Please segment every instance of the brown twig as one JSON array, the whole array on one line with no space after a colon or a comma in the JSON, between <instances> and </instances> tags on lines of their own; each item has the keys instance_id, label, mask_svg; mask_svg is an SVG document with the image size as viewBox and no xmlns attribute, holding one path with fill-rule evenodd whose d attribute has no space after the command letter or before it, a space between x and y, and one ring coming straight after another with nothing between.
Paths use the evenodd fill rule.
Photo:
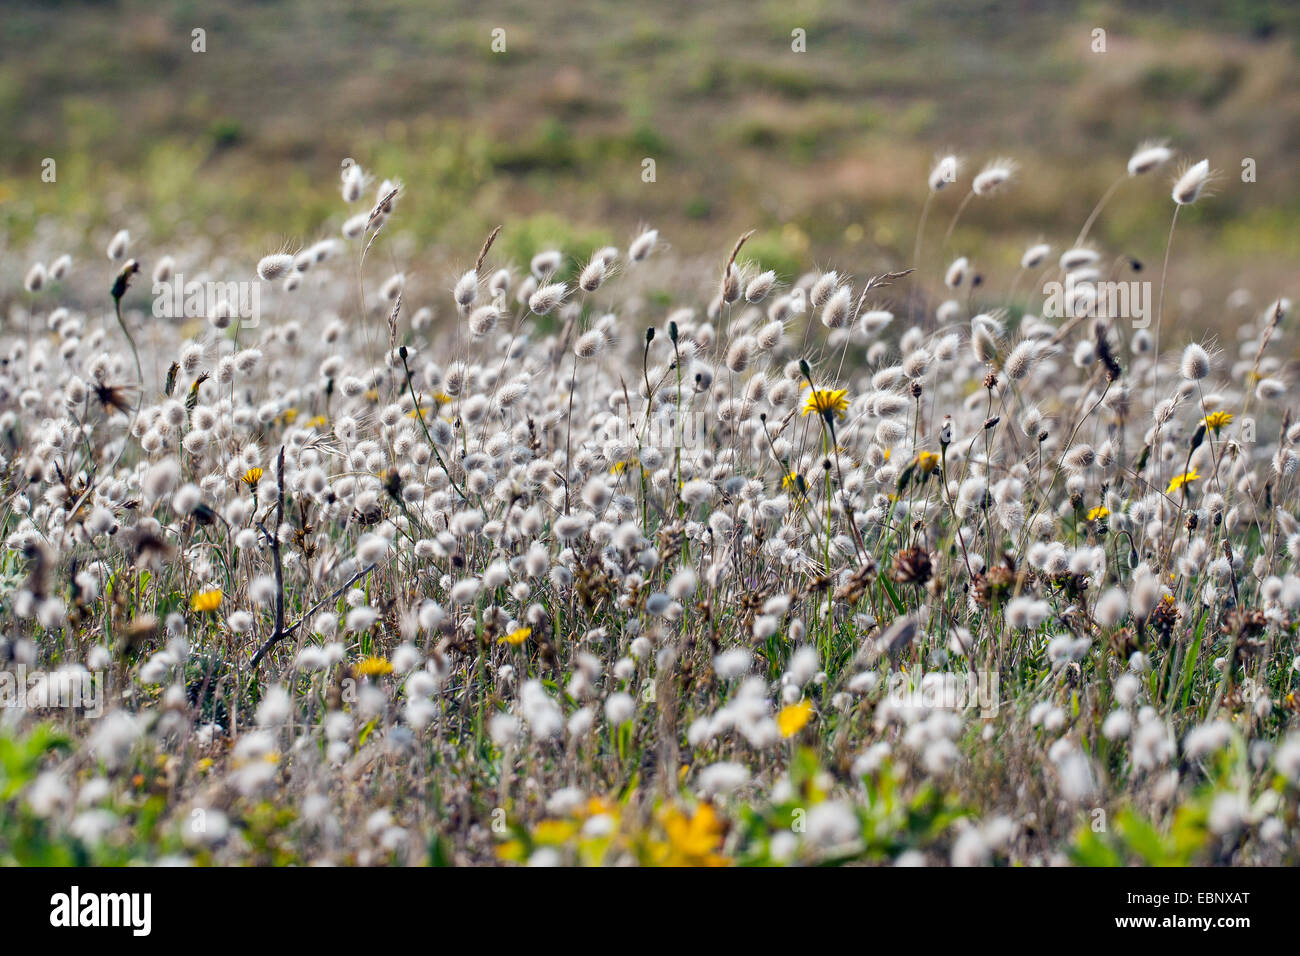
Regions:
<instances>
[{"instance_id":1,"label":"brown twig","mask_svg":"<svg viewBox=\"0 0 1300 956\"><path fill-rule=\"evenodd\" d=\"M282 633L277 637L273 635L256 653L250 664L250 669L254 669L268 651L281 639L291 635L319 610L339 597L363 577L376 569L378 564L372 564L358 571L346 582L307 611L296 621L283 629Z\"/></svg>"},{"instance_id":2,"label":"brown twig","mask_svg":"<svg viewBox=\"0 0 1300 956\"><path fill-rule=\"evenodd\" d=\"M284 636L284 601L283 570L278 533L283 521L284 497L284 459L285 451L283 445L279 452L277 463L277 500L275 508L275 534L270 533L262 522L258 522L258 528L266 538L271 550L276 586L275 611L275 623L272 636L255 655L250 664L250 669L255 668L266 651Z\"/></svg>"}]
</instances>

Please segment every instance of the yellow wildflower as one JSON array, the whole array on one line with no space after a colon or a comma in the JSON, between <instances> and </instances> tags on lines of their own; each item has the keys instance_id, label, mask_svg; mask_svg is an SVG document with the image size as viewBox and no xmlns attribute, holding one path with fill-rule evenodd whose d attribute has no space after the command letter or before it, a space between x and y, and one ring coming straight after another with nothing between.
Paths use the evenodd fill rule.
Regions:
<instances>
[{"instance_id":1,"label":"yellow wildflower","mask_svg":"<svg viewBox=\"0 0 1300 956\"><path fill-rule=\"evenodd\" d=\"M531 627L521 627L500 638L500 642L506 643L512 646L517 646L525 642L531 634Z\"/></svg>"},{"instance_id":2,"label":"yellow wildflower","mask_svg":"<svg viewBox=\"0 0 1300 956\"><path fill-rule=\"evenodd\" d=\"M523 842L517 839L511 839L499 845L496 852L499 859L509 862L522 863L526 858L526 848Z\"/></svg>"},{"instance_id":3,"label":"yellow wildflower","mask_svg":"<svg viewBox=\"0 0 1300 956\"><path fill-rule=\"evenodd\" d=\"M191 599L191 607L194 612L203 613L216 611L222 603L223 592L218 589L194 594Z\"/></svg>"},{"instance_id":4,"label":"yellow wildflower","mask_svg":"<svg viewBox=\"0 0 1300 956\"><path fill-rule=\"evenodd\" d=\"M429 396L431 403L426 403L425 396L421 395L420 400L406 415L410 418L417 419L435 417L433 406L444 406L454 401L452 397L442 392L437 392Z\"/></svg>"},{"instance_id":5,"label":"yellow wildflower","mask_svg":"<svg viewBox=\"0 0 1300 956\"><path fill-rule=\"evenodd\" d=\"M827 415L833 412L842 418L848 407L847 390L843 389L811 389L802 411L803 416L815 413Z\"/></svg>"},{"instance_id":6,"label":"yellow wildflower","mask_svg":"<svg viewBox=\"0 0 1300 956\"><path fill-rule=\"evenodd\" d=\"M260 482L264 474L264 469L255 466L247 470L240 480L249 487L255 489Z\"/></svg>"},{"instance_id":7,"label":"yellow wildflower","mask_svg":"<svg viewBox=\"0 0 1300 956\"><path fill-rule=\"evenodd\" d=\"M1229 424L1233 421L1233 415L1225 411L1215 411L1204 418L1204 424L1209 428L1214 430L1216 434L1225 426Z\"/></svg>"},{"instance_id":8,"label":"yellow wildflower","mask_svg":"<svg viewBox=\"0 0 1300 956\"><path fill-rule=\"evenodd\" d=\"M940 462L940 457L937 453L926 451L922 451L918 453L916 464L919 470L924 473L931 473L938 469Z\"/></svg>"},{"instance_id":9,"label":"yellow wildflower","mask_svg":"<svg viewBox=\"0 0 1300 956\"><path fill-rule=\"evenodd\" d=\"M385 676L392 673L394 666L386 659L379 656L368 656L359 661L355 669L357 674L362 677Z\"/></svg>"},{"instance_id":10,"label":"yellow wildflower","mask_svg":"<svg viewBox=\"0 0 1300 956\"><path fill-rule=\"evenodd\" d=\"M789 705L782 709L777 716L777 721L780 731L784 737L789 738L793 736L806 726L810 719L813 709L810 701L802 700L797 703Z\"/></svg>"},{"instance_id":11,"label":"yellow wildflower","mask_svg":"<svg viewBox=\"0 0 1300 956\"><path fill-rule=\"evenodd\" d=\"M1166 494L1173 494L1187 484L1199 480L1201 477L1195 468L1176 476L1172 479L1168 488Z\"/></svg>"},{"instance_id":12,"label":"yellow wildflower","mask_svg":"<svg viewBox=\"0 0 1300 956\"><path fill-rule=\"evenodd\" d=\"M1105 518L1110 515L1109 509L1103 505L1101 505L1091 509L1088 513L1087 518L1088 522L1094 522Z\"/></svg>"},{"instance_id":13,"label":"yellow wildflower","mask_svg":"<svg viewBox=\"0 0 1300 956\"><path fill-rule=\"evenodd\" d=\"M537 824L532 833L533 841L538 844L554 846L562 845L577 833L578 825L572 821L544 820Z\"/></svg>"},{"instance_id":14,"label":"yellow wildflower","mask_svg":"<svg viewBox=\"0 0 1300 956\"><path fill-rule=\"evenodd\" d=\"M710 804L703 802L692 815L688 816L678 808L672 807L661 812L660 819L668 838L666 858L662 861L669 866L725 866L730 862L715 851L720 847L724 833L724 826Z\"/></svg>"},{"instance_id":15,"label":"yellow wildflower","mask_svg":"<svg viewBox=\"0 0 1300 956\"><path fill-rule=\"evenodd\" d=\"M618 808L616 804L599 796L591 796L584 808L580 811L579 815L592 816L615 815Z\"/></svg>"}]
</instances>

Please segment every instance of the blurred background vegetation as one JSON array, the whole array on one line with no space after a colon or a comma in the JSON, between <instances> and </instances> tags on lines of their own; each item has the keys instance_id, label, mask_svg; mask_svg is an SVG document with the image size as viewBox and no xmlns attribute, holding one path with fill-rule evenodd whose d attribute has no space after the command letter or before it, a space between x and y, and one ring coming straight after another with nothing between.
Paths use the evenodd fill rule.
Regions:
<instances>
[{"instance_id":1,"label":"blurred background vegetation","mask_svg":"<svg viewBox=\"0 0 1300 956\"><path fill-rule=\"evenodd\" d=\"M862 274L908 261L929 167L937 150L955 149L969 158L962 187L942 193L931 220L931 248L979 164L999 154L1019 159L1023 175L1005 196L971 205L952 245L994 268L1013 268L1026 244L1041 238L1067 242L1140 140L1165 137L1189 160L1207 156L1222 173L1215 196L1180 219L1179 261L1204 261L1190 276L1209 285L1253 284L1263 299L1283 290L1300 247L1298 4L1245 1L1131 4L918 0L906 4L841 0L674 0L653 3L369 0L108 0L5 3L0 40L0 226L8 249L24 248L51 218L75 229L97 256L111 231L124 225L154 244L202 233L251 254L336 233L345 211L336 189L343 156L410 187L399 220L412 239L470 259L490 225L507 222L501 248L518 260L552 241L575 253L606 240L621 244L650 223L683 255L721 255L744 228L759 229L748 251L788 277L819 263ZM1170 213L1167 173L1125 186L1093 234L1115 251L1158 260ZM1249 156L1257 164L1257 183L1241 182L1241 162ZM41 161L57 161L57 183L41 182ZM206 53L191 52L193 29L206 30ZM1092 52L1096 28L1106 30L1106 53ZM806 31L806 53L791 50L795 29ZM646 157L656 160L656 182L641 179ZM505 53L490 47L497 28L505 30Z\"/></svg>"}]
</instances>

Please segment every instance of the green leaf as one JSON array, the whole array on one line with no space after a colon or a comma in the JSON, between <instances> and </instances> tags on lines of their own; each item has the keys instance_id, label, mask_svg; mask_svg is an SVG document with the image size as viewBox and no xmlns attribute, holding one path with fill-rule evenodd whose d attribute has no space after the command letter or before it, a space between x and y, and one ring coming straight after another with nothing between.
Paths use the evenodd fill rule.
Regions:
<instances>
[{"instance_id":1,"label":"green leaf","mask_svg":"<svg viewBox=\"0 0 1300 956\"><path fill-rule=\"evenodd\" d=\"M905 613L905 606L898 596L891 584L885 576L881 575L878 579L894 607L899 614Z\"/></svg>"}]
</instances>

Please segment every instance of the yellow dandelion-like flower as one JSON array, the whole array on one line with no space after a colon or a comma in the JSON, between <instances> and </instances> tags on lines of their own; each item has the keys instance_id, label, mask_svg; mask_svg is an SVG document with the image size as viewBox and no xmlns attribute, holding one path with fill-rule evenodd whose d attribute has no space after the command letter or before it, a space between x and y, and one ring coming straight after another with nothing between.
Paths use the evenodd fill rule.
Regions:
<instances>
[{"instance_id":1,"label":"yellow dandelion-like flower","mask_svg":"<svg viewBox=\"0 0 1300 956\"><path fill-rule=\"evenodd\" d=\"M364 394L365 399L373 403L379 401L379 394L378 390L373 388L366 391Z\"/></svg>"},{"instance_id":2,"label":"yellow dandelion-like flower","mask_svg":"<svg viewBox=\"0 0 1300 956\"><path fill-rule=\"evenodd\" d=\"M499 642L508 644L512 646L517 646L525 642L531 636L531 627L521 627L500 638Z\"/></svg>"},{"instance_id":3,"label":"yellow dandelion-like flower","mask_svg":"<svg viewBox=\"0 0 1300 956\"><path fill-rule=\"evenodd\" d=\"M496 851L498 858L504 861L518 863L523 863L526 858L527 850L525 845L520 839L511 839L499 845Z\"/></svg>"},{"instance_id":4,"label":"yellow dandelion-like flower","mask_svg":"<svg viewBox=\"0 0 1300 956\"><path fill-rule=\"evenodd\" d=\"M617 816L618 805L614 802L597 795L589 798L585 806L579 809L579 815L588 817L597 816Z\"/></svg>"},{"instance_id":5,"label":"yellow dandelion-like flower","mask_svg":"<svg viewBox=\"0 0 1300 956\"><path fill-rule=\"evenodd\" d=\"M723 824L710 804L704 802L690 817L675 806L661 812L659 816L667 837L667 844L662 862L670 866L702 866L715 867L728 865L729 860L716 852L722 843L724 832Z\"/></svg>"},{"instance_id":6,"label":"yellow dandelion-like flower","mask_svg":"<svg viewBox=\"0 0 1300 956\"><path fill-rule=\"evenodd\" d=\"M1208 428L1212 429L1217 433L1225 426L1231 423L1234 417L1231 413L1224 411L1215 411L1204 418L1204 423Z\"/></svg>"},{"instance_id":7,"label":"yellow dandelion-like flower","mask_svg":"<svg viewBox=\"0 0 1300 956\"><path fill-rule=\"evenodd\" d=\"M310 420L308 423L308 427L315 428L325 428L328 424L328 419L323 415L318 415Z\"/></svg>"},{"instance_id":8,"label":"yellow dandelion-like flower","mask_svg":"<svg viewBox=\"0 0 1300 956\"><path fill-rule=\"evenodd\" d=\"M424 400L429 397L421 392L420 395L420 401L415 403L415 407L407 412L407 419L418 419L425 415L428 415L430 410L429 403Z\"/></svg>"},{"instance_id":9,"label":"yellow dandelion-like flower","mask_svg":"<svg viewBox=\"0 0 1300 956\"><path fill-rule=\"evenodd\" d=\"M918 453L916 464L918 469L924 473L932 473L938 469L940 462L940 457L937 453L926 451L922 451Z\"/></svg>"},{"instance_id":10,"label":"yellow dandelion-like flower","mask_svg":"<svg viewBox=\"0 0 1300 956\"><path fill-rule=\"evenodd\" d=\"M246 471L240 481L251 488L256 488L260 482L264 474L264 470L260 467L252 467Z\"/></svg>"},{"instance_id":11,"label":"yellow dandelion-like flower","mask_svg":"<svg viewBox=\"0 0 1300 956\"><path fill-rule=\"evenodd\" d=\"M413 419L427 419L435 417L435 407L440 408L454 402L453 398L445 393L437 392L428 397L431 401L425 402L425 396L421 396L419 403L406 413L407 417Z\"/></svg>"},{"instance_id":12,"label":"yellow dandelion-like flower","mask_svg":"<svg viewBox=\"0 0 1300 956\"><path fill-rule=\"evenodd\" d=\"M366 677L385 676L393 672L393 665L385 658L373 655L363 658L356 666L355 671L359 676Z\"/></svg>"},{"instance_id":13,"label":"yellow dandelion-like flower","mask_svg":"<svg viewBox=\"0 0 1300 956\"><path fill-rule=\"evenodd\" d=\"M777 724L782 735L787 738L792 737L805 727L811 718L812 710L812 703L807 700L802 700L797 703L786 706L779 713L777 717Z\"/></svg>"},{"instance_id":14,"label":"yellow dandelion-like flower","mask_svg":"<svg viewBox=\"0 0 1300 956\"><path fill-rule=\"evenodd\" d=\"M578 833L578 825L574 821L544 820L536 825L532 832L533 841L537 844L551 846L560 846Z\"/></svg>"},{"instance_id":15,"label":"yellow dandelion-like flower","mask_svg":"<svg viewBox=\"0 0 1300 956\"><path fill-rule=\"evenodd\" d=\"M785 491L791 491L802 494L803 492L803 478L796 472L792 472L782 478L782 489Z\"/></svg>"},{"instance_id":16,"label":"yellow dandelion-like flower","mask_svg":"<svg viewBox=\"0 0 1300 956\"><path fill-rule=\"evenodd\" d=\"M1194 468L1184 473L1176 476L1172 479L1168 488L1166 494L1172 494L1184 487L1188 483L1200 480L1201 476Z\"/></svg>"},{"instance_id":17,"label":"yellow dandelion-like flower","mask_svg":"<svg viewBox=\"0 0 1300 956\"><path fill-rule=\"evenodd\" d=\"M223 598L223 592L218 589L194 594L191 599L191 607L194 612L203 613L215 612L220 606Z\"/></svg>"},{"instance_id":18,"label":"yellow dandelion-like flower","mask_svg":"<svg viewBox=\"0 0 1300 956\"><path fill-rule=\"evenodd\" d=\"M1110 515L1109 509L1103 505L1092 508L1087 515L1087 521L1094 522L1105 518Z\"/></svg>"},{"instance_id":19,"label":"yellow dandelion-like flower","mask_svg":"<svg viewBox=\"0 0 1300 956\"><path fill-rule=\"evenodd\" d=\"M847 389L811 389L802 411L803 416L815 413L827 415L833 412L842 418L848 408Z\"/></svg>"},{"instance_id":20,"label":"yellow dandelion-like flower","mask_svg":"<svg viewBox=\"0 0 1300 956\"><path fill-rule=\"evenodd\" d=\"M282 416L284 423L288 425L293 425L299 415L298 409L294 408L290 408L285 410Z\"/></svg>"}]
</instances>

